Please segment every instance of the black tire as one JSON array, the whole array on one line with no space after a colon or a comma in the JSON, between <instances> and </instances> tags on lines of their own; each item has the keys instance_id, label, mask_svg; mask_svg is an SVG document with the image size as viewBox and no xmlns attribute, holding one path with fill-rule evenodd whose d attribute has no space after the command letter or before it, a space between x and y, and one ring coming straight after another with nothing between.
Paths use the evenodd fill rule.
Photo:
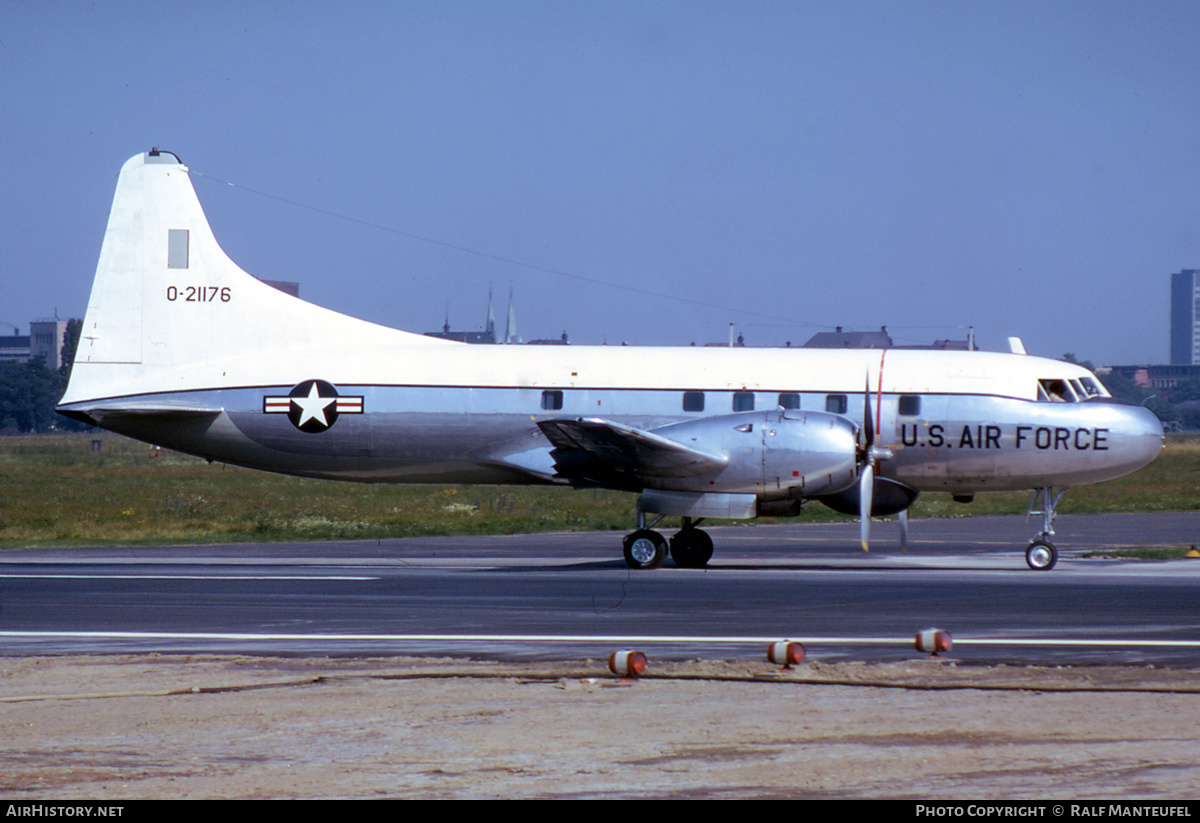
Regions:
<instances>
[{"instance_id":1,"label":"black tire","mask_svg":"<svg viewBox=\"0 0 1200 823\"><path fill-rule=\"evenodd\" d=\"M1035 571L1048 571L1054 568L1058 559L1057 548L1046 539L1037 539L1030 544L1026 552L1026 561L1028 566Z\"/></svg>"},{"instance_id":2,"label":"black tire","mask_svg":"<svg viewBox=\"0 0 1200 823\"><path fill-rule=\"evenodd\" d=\"M640 529L626 536L623 542L623 551L626 562L631 569L654 569L660 567L665 561L668 552L667 541L658 532L647 529Z\"/></svg>"},{"instance_id":3,"label":"black tire","mask_svg":"<svg viewBox=\"0 0 1200 823\"><path fill-rule=\"evenodd\" d=\"M670 554L676 565L682 568L702 568L707 565L713 554L713 542L707 533L699 529L693 528L683 528L670 539Z\"/></svg>"}]
</instances>

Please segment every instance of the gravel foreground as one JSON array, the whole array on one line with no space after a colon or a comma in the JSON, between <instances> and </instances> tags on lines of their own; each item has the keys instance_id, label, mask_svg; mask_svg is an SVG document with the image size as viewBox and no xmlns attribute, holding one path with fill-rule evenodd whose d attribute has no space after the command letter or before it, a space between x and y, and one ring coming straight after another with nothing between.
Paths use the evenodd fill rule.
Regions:
<instances>
[{"instance_id":1,"label":"gravel foreground","mask_svg":"<svg viewBox=\"0 0 1200 823\"><path fill-rule=\"evenodd\" d=\"M509 663L410 658L284 658L141 655L80 657L0 658L0 792L6 799L277 798L664 798L1187 799L1200 798L1200 680L1194 670L1123 667L1038 668L969 666L925 660L890 664L806 663L787 671L755 662L656 663L636 682L609 675L605 661Z\"/></svg>"}]
</instances>

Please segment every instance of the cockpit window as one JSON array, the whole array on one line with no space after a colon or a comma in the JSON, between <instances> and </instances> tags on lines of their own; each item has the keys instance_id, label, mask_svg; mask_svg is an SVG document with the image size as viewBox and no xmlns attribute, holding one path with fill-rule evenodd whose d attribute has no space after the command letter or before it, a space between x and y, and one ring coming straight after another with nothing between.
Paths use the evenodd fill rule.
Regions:
<instances>
[{"instance_id":1,"label":"cockpit window","mask_svg":"<svg viewBox=\"0 0 1200 823\"><path fill-rule=\"evenodd\" d=\"M1106 393L1099 381L1092 377L1084 377L1079 380L1082 385L1084 396L1088 398L1104 396Z\"/></svg>"},{"instance_id":2,"label":"cockpit window","mask_svg":"<svg viewBox=\"0 0 1200 823\"><path fill-rule=\"evenodd\" d=\"M1042 402L1078 402L1079 399L1067 380L1059 379L1039 379L1038 400Z\"/></svg>"}]
</instances>

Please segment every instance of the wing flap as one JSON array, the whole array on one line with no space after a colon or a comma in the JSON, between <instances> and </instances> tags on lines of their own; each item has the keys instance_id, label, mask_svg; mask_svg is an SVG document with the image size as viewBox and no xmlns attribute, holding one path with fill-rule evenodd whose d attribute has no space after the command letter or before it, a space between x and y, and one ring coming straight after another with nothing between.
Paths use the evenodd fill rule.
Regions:
<instances>
[{"instance_id":1,"label":"wing flap","mask_svg":"<svg viewBox=\"0 0 1200 823\"><path fill-rule=\"evenodd\" d=\"M557 474L578 483L586 482L623 489L638 489L642 487L641 478L682 478L710 473L724 468L728 462L727 457L678 442L649 431L635 428L598 418L540 420L538 425L553 447L551 454Z\"/></svg>"}]
</instances>

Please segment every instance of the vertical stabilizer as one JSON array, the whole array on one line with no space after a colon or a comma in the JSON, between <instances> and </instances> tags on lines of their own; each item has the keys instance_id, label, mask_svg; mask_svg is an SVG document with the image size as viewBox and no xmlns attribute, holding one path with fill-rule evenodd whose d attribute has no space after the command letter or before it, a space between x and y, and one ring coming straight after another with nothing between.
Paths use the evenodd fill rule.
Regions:
<instances>
[{"instance_id":1,"label":"vertical stabilizer","mask_svg":"<svg viewBox=\"0 0 1200 823\"><path fill-rule=\"evenodd\" d=\"M227 257L215 239L184 166L174 154L155 150L130 158L121 170L69 385L62 402L197 388L210 388L260 382L267 364L275 366L274 379L290 380L288 363L317 367L323 355L331 358L337 345L415 345L441 342L348 317L292 297L250 276Z\"/></svg>"}]
</instances>

